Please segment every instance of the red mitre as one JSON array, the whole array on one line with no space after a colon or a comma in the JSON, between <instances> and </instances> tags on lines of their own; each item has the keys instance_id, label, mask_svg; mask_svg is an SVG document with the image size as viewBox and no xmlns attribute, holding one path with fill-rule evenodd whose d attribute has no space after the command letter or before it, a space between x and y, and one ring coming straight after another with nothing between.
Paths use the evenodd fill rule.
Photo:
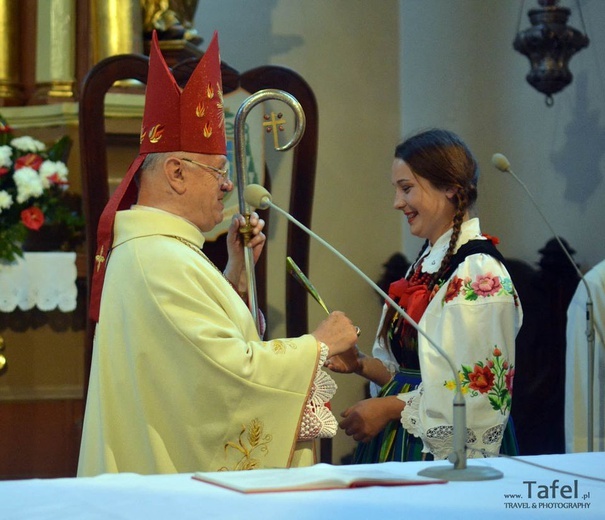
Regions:
<instances>
[{"instance_id":1,"label":"red mitre","mask_svg":"<svg viewBox=\"0 0 605 520\"><path fill-rule=\"evenodd\" d=\"M141 136L140 153L183 151L194 153L224 155L226 151L223 104L222 84L218 43L218 37L215 33L206 52L191 76L185 88L181 91L160 52L156 35L154 31L150 53L150 61Z\"/></svg>"},{"instance_id":2,"label":"red mitre","mask_svg":"<svg viewBox=\"0 0 605 520\"><path fill-rule=\"evenodd\" d=\"M154 30L151 44L143 120L140 137L140 150L121 183L116 189L101 215L97 232L97 246L90 298L89 316L93 320L98 322L101 296L107 261L112 245L114 219L116 211L127 209L137 201L137 189L133 180L147 154L180 151L213 155L226 155L226 145L218 36L216 31L207 49L182 91L176 82L160 51L157 36Z\"/></svg>"}]
</instances>

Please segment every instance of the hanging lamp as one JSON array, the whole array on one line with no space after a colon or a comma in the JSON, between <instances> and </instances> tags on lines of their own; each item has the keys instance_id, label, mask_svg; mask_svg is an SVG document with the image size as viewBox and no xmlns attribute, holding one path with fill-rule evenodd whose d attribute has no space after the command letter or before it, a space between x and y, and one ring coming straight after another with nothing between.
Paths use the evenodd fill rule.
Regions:
<instances>
[{"instance_id":1,"label":"hanging lamp","mask_svg":"<svg viewBox=\"0 0 605 520\"><path fill-rule=\"evenodd\" d=\"M588 46L589 42L585 29L583 33L566 24L571 12L569 8L558 6L559 0L538 0L539 8L529 9L528 16L532 27L517 32L513 45L514 49L529 58L531 68L526 78L529 84L540 92L546 95L546 106L552 106L554 102L552 95L563 89L572 82L573 77L569 69L569 62L572 56L580 50ZM584 23L578 1L576 1L583 28Z\"/></svg>"}]
</instances>

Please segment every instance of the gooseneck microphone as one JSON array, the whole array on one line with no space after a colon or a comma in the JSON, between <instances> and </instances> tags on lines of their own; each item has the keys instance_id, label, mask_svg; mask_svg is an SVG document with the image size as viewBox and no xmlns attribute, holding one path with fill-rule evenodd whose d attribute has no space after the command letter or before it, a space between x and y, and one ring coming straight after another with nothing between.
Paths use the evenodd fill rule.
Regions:
<instances>
[{"instance_id":1,"label":"gooseneck microphone","mask_svg":"<svg viewBox=\"0 0 605 520\"><path fill-rule=\"evenodd\" d=\"M560 238L540 208L535 199L529 190L519 177L513 172L510 166L510 163L504 155L500 153L495 153L492 157L492 164L499 170L505 173L509 173L523 188L533 203L538 212L554 236L562 250L580 278L586 283L583 275L574 261L567 249L562 242ZM587 291L589 291L587 284L586 286Z\"/></svg>"},{"instance_id":2,"label":"gooseneck microphone","mask_svg":"<svg viewBox=\"0 0 605 520\"><path fill-rule=\"evenodd\" d=\"M492 164L499 170L505 173L509 173L523 188L529 197L538 212L554 236L570 263L574 268L585 287L587 295L586 310L586 333L588 349L588 362L587 387L588 391L587 400L587 450L590 452L594 451L594 432L593 428L594 420L593 395L594 387L594 369L595 347L595 328L593 313L593 300L590 288L584 276L539 206L532 194L522 181L512 170L508 160L502 153L495 153L492 157Z\"/></svg>"},{"instance_id":3,"label":"gooseneck microphone","mask_svg":"<svg viewBox=\"0 0 605 520\"><path fill-rule=\"evenodd\" d=\"M503 474L499 471L486 466L467 466L466 445L466 405L461 386L458 373L453 362L446 352L429 337L408 314L373 281L347 258L322 238L301 223L286 211L273 203L271 195L264 187L256 184L248 184L244 190L244 199L250 206L261 209L273 208L332 252L372 287L379 295L414 327L447 362L454 376L456 387L453 405L453 452L447 458L454 466L437 466L428 468L420 472L421 475L444 480L459 481L468 481L489 480L502 478Z\"/></svg>"}]
</instances>

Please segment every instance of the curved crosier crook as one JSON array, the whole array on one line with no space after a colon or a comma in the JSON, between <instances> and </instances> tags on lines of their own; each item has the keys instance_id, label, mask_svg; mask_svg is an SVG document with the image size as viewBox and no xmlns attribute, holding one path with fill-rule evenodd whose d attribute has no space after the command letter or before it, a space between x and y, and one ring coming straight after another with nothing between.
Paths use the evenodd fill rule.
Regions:
<instances>
[{"instance_id":1,"label":"curved crosier crook","mask_svg":"<svg viewBox=\"0 0 605 520\"><path fill-rule=\"evenodd\" d=\"M245 173L246 156L245 151L245 120L253 108L262 101L275 100L283 102L293 109L295 117L295 128L292 138L283 146L275 146L275 151L287 151L299 143L304 133L306 122L305 115L301 105L295 97L284 91L275 89L263 89L246 98L236 113L234 124L234 142L236 157L236 171L238 187L238 196L239 210L246 220L246 225L240 228L245 246L251 238L250 209L244 198L244 191L247 181ZM259 334L261 328L258 309L258 301L254 265L253 250L245 247L245 266L247 279L248 299L248 305L256 324Z\"/></svg>"}]
</instances>

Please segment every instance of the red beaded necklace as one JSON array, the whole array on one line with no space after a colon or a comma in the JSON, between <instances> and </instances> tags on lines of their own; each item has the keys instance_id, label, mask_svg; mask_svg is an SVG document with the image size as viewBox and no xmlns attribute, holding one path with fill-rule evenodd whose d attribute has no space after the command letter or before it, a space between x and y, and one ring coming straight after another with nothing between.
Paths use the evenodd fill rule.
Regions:
<instances>
[{"instance_id":1,"label":"red beaded necklace","mask_svg":"<svg viewBox=\"0 0 605 520\"><path fill-rule=\"evenodd\" d=\"M424 285L428 286L434 276L430 273L422 272L422 260L413 273L409 280L409 285L411 286L420 285Z\"/></svg>"}]
</instances>

